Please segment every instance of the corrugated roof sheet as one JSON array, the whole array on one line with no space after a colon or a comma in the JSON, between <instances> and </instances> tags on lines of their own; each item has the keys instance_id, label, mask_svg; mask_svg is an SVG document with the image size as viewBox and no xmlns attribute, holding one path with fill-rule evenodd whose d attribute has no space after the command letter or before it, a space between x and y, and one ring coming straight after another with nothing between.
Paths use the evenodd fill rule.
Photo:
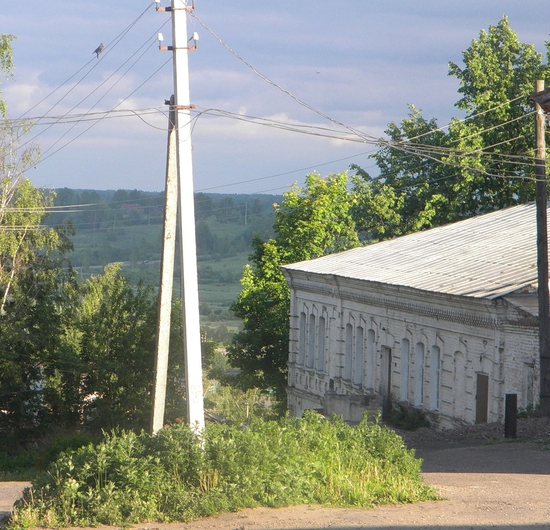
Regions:
<instances>
[{"instance_id":1,"label":"corrugated roof sheet","mask_svg":"<svg viewBox=\"0 0 550 530\"><path fill-rule=\"evenodd\" d=\"M286 265L284 269L331 275L410 287L428 291L480 298L494 299L537 282L536 217L536 207L533 202L474 217L466 220L382 242L294 264Z\"/></svg>"}]
</instances>

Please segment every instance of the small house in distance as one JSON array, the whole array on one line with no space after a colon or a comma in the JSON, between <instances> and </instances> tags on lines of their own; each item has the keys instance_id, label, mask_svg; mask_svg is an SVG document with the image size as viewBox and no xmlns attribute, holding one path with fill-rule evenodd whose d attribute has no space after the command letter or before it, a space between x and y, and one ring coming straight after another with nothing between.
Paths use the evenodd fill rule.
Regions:
<instances>
[{"instance_id":1,"label":"small house in distance","mask_svg":"<svg viewBox=\"0 0 550 530\"><path fill-rule=\"evenodd\" d=\"M287 392L289 412L298 417L307 409L316 409L327 415L338 414L351 421L359 421L364 413L397 404L423 410L434 426L446 429L465 424L503 421L506 393L517 393L519 409L537 406L539 390L539 363L536 228L536 206L531 203L475 217L452 224L319 258L284 266L283 271L291 290L290 314L289 371Z\"/></svg>"}]
</instances>

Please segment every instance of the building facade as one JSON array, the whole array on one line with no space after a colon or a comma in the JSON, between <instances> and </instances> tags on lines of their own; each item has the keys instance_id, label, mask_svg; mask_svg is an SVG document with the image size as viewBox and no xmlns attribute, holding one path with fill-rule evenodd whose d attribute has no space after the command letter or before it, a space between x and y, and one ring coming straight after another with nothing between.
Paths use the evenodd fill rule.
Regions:
<instances>
[{"instance_id":1,"label":"building facade","mask_svg":"<svg viewBox=\"0 0 550 530\"><path fill-rule=\"evenodd\" d=\"M317 259L283 267L291 292L291 312L289 354L288 404L291 414L299 416L307 409L316 409L327 415L338 414L351 421L359 421L365 412L387 409L398 404L423 411L432 424L441 428L450 428L463 424L503 421L506 393L518 394L518 408L527 409L537 406L539 389L539 359L536 274L535 205L523 205L435 229Z\"/></svg>"}]
</instances>

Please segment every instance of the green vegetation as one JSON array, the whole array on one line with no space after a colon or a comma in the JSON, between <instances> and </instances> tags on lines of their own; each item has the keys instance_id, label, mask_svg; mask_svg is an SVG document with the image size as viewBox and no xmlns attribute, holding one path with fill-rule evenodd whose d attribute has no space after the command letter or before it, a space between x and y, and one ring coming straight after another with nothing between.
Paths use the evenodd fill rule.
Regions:
<instances>
[{"instance_id":1,"label":"green vegetation","mask_svg":"<svg viewBox=\"0 0 550 530\"><path fill-rule=\"evenodd\" d=\"M407 503L436 498L434 492L422 481L419 462L394 432L382 426L364 421L357 427L349 427L336 417L329 421L313 412L300 419L284 419L277 421L253 420L249 425L235 426L208 424L201 438L192 434L188 426L179 425L163 429L155 436L125 432L107 434L101 443L63 454L25 495L11 522L12 528L137 524L148 521L186 521L224 511L261 506L277 507L309 503L337 506L370 507L386 503Z\"/></svg>"},{"instance_id":2,"label":"green vegetation","mask_svg":"<svg viewBox=\"0 0 550 530\"><path fill-rule=\"evenodd\" d=\"M82 284L67 280L54 268L42 269L35 299L29 297L27 274L21 273L12 290L13 302L8 305L0 322L3 343L0 361L0 429L2 444L0 451L10 457L30 448L52 429L96 433L114 426L140 430L149 427L151 409L150 400L154 363L157 302L151 288L141 285L133 286L122 276L118 265L110 264L102 275L94 276ZM181 320L175 307L172 330L166 416L168 420L181 415L184 394ZM25 286L24 296L18 296L20 286Z\"/></svg>"},{"instance_id":3,"label":"green vegetation","mask_svg":"<svg viewBox=\"0 0 550 530\"><path fill-rule=\"evenodd\" d=\"M13 62L13 56L11 42L15 39L15 35L0 33L0 74L2 74L9 78L9 77L13 76L13 71L14 67ZM0 98L0 115L4 118L6 117L7 111L5 102ZM1 83L1 76L0 78L0 85Z\"/></svg>"},{"instance_id":4,"label":"green vegetation","mask_svg":"<svg viewBox=\"0 0 550 530\"><path fill-rule=\"evenodd\" d=\"M399 404L396 405L389 414L386 420L391 426L407 430L413 431L419 428L425 427L429 427L429 423L424 412L416 408Z\"/></svg>"},{"instance_id":5,"label":"green vegetation","mask_svg":"<svg viewBox=\"0 0 550 530\"><path fill-rule=\"evenodd\" d=\"M360 245L350 211L353 203L347 188L348 180L346 173L325 178L315 174L308 175L305 187L295 186L285 194L281 205L276 205L274 231L276 237L263 242L258 236L253 241L253 252L250 257L251 265L247 265L241 282L243 287L236 301L232 306L232 311L243 320L243 330L236 333L228 350L231 365L242 370L239 383L244 387L271 388L275 391L279 400L284 400L288 354L289 306L289 290L280 267L281 265L313 258Z\"/></svg>"},{"instance_id":6,"label":"green vegetation","mask_svg":"<svg viewBox=\"0 0 550 530\"><path fill-rule=\"evenodd\" d=\"M276 208L275 235L269 239L256 238L253 242L253 252L242 279L243 288L232 309L243 321L243 329L236 334L229 350L231 363L243 371L241 382L244 387L273 388L282 398L287 376L289 309L289 291L279 265L313 258L354 246L383 240L448 223L533 199L535 190L532 154L532 107L526 97L533 92L535 80L549 77L550 69L534 46L520 43L505 17L480 35L463 54L464 66L449 64L449 74L459 80L461 98L455 105L468 114L465 120L453 119L449 127L440 127L435 119L428 120L411 104L409 116L399 124L390 123L386 132L389 139L372 155L379 169L379 175L372 176L358 166L352 166L351 188L345 174L332 175L324 179L310 174L303 189L297 187L285 195L282 205ZM546 42L548 60L550 57L550 43Z\"/></svg>"},{"instance_id":7,"label":"green vegetation","mask_svg":"<svg viewBox=\"0 0 550 530\"><path fill-rule=\"evenodd\" d=\"M504 16L497 25L481 31L479 36L463 54L463 66L449 62L449 75L458 79L460 99L454 105L466 114L466 119L453 119L448 127L440 127L436 119L427 119L411 104L408 117L399 124L390 123L386 133L391 142L383 144L373 156L379 169L379 175L373 176L356 166L355 190L358 196L354 216L363 241L377 241L444 224L534 199L535 191L533 156L533 105L527 101L527 96L534 92L535 79L549 79L550 42L546 42L547 52L546 64L533 45L521 43Z\"/></svg>"},{"instance_id":8,"label":"green vegetation","mask_svg":"<svg viewBox=\"0 0 550 530\"><path fill-rule=\"evenodd\" d=\"M164 197L163 193L121 190L113 191L76 190L64 188L56 191L53 201L56 206L67 207L45 219L49 226L70 225L75 231L71 238L73 249L68 256L80 282L100 273L107 263L122 262L121 273L134 284L142 283L157 289L159 285ZM272 205L279 197L271 195L231 195L198 193L195 197L199 286L201 305L201 322L212 330L224 325L231 333L220 332L228 341L241 322L228 310L240 291L239 279L247 262L251 242L255 234L271 234L274 214ZM176 297L180 297L179 260L176 260L174 291Z\"/></svg>"}]
</instances>

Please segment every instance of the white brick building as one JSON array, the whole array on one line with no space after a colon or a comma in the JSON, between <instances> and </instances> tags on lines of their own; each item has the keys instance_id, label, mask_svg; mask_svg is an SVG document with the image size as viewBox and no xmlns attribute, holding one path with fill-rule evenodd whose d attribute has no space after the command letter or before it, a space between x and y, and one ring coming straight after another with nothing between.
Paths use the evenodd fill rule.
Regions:
<instances>
[{"instance_id":1,"label":"white brick building","mask_svg":"<svg viewBox=\"0 0 550 530\"><path fill-rule=\"evenodd\" d=\"M318 409L327 414L337 413L349 420L359 420L365 411L379 408L385 403L400 403L423 409L436 425L447 428L466 423L503 421L505 393L517 393L519 409L531 407L538 403L539 366L535 204L527 204L387 241L283 267L291 292L291 323L289 353L288 403L290 412L298 417L307 409Z\"/></svg>"}]
</instances>

